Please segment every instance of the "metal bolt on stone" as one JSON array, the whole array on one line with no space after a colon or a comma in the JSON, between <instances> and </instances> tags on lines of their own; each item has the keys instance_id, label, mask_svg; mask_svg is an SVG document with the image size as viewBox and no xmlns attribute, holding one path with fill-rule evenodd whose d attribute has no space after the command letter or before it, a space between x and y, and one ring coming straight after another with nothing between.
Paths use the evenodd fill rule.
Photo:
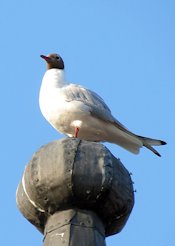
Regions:
<instances>
[{"instance_id":1,"label":"metal bolt on stone","mask_svg":"<svg viewBox=\"0 0 175 246\"><path fill-rule=\"evenodd\" d=\"M31 160L26 167L21 181L17 190L17 204L19 209L25 218L35 226L44 236L43 246L66 246L70 245L75 246L104 246L106 237L120 232L125 225L134 205L134 194L132 181L129 173L120 161L114 157L106 147L100 143L90 142L73 138L67 138L52 142L40 148L33 156Z\"/></svg>"}]
</instances>

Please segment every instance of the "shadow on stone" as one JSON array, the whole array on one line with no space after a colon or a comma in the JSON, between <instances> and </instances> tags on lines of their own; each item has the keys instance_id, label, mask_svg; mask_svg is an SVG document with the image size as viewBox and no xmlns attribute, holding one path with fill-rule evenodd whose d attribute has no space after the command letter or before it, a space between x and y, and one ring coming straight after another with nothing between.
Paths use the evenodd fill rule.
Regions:
<instances>
[{"instance_id":1,"label":"shadow on stone","mask_svg":"<svg viewBox=\"0 0 175 246\"><path fill-rule=\"evenodd\" d=\"M26 167L23 176L22 180L17 189L17 205L22 214L39 230L45 235L44 245L69 245L67 241L71 241L72 245L105 245L105 237L120 232L124 226L132 210L134 203L134 197L132 181L129 173L120 161L121 160L115 158L105 146L99 143L83 141L83 140L71 138L67 138L52 142L42 147L33 155L32 159ZM78 244L78 238L84 240L85 244Z\"/></svg>"}]
</instances>

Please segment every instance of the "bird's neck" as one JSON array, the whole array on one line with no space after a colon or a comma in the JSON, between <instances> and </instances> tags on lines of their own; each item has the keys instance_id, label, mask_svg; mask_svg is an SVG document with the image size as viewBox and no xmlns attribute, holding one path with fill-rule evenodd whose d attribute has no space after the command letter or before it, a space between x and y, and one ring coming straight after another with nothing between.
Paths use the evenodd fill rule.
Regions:
<instances>
[{"instance_id":1,"label":"bird's neck","mask_svg":"<svg viewBox=\"0 0 175 246\"><path fill-rule=\"evenodd\" d=\"M42 85L43 86L46 88L58 88L63 87L66 83L64 75L64 70L62 69L58 69L55 68L47 70L43 78Z\"/></svg>"}]
</instances>

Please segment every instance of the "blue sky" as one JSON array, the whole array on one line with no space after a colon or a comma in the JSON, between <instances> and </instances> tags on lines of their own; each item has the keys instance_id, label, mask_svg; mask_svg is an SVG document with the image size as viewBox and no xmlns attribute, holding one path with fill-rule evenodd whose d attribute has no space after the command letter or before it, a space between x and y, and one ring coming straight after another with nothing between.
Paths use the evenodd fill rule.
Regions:
<instances>
[{"instance_id":1,"label":"blue sky","mask_svg":"<svg viewBox=\"0 0 175 246\"><path fill-rule=\"evenodd\" d=\"M72 82L80 84L95 91L104 98L116 118L122 122L129 129L141 135L167 140L168 145L157 148L162 155L161 159L146 149L142 149L140 155L134 155L112 144L105 144L115 156L119 157L128 170L133 173L133 180L137 191L135 195L135 205L127 224L120 234L107 238L107 245L161 246L174 244L175 222L175 204L174 183L175 166L174 162L175 144L175 118L174 114L175 96L175 14L175 2L171 0L132 0L110 0L76 1L66 0L41 1L27 0L8 1L1 0L0 16L1 44L1 95L0 99L1 111L1 200L0 204L1 212L1 232L0 245L42 245L42 235L29 222L25 220L16 207L15 196L16 189L26 165L34 153L40 146L63 136L55 131L45 120L39 111L38 96L40 85L45 69L45 65L38 55L54 52L60 53L65 61L67 79Z\"/></svg>"}]
</instances>

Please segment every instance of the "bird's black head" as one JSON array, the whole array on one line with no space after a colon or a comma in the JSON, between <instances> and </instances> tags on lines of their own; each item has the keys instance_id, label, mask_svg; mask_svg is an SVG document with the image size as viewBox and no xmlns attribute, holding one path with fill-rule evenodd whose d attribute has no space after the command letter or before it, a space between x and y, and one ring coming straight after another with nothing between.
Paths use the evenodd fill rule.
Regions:
<instances>
[{"instance_id":1,"label":"bird's black head","mask_svg":"<svg viewBox=\"0 0 175 246\"><path fill-rule=\"evenodd\" d=\"M57 68L58 69L64 69L64 63L60 55L59 55L55 53L51 53L53 54L49 54L48 56L43 55L39 56L44 59L46 61L47 65L47 69Z\"/></svg>"}]
</instances>

